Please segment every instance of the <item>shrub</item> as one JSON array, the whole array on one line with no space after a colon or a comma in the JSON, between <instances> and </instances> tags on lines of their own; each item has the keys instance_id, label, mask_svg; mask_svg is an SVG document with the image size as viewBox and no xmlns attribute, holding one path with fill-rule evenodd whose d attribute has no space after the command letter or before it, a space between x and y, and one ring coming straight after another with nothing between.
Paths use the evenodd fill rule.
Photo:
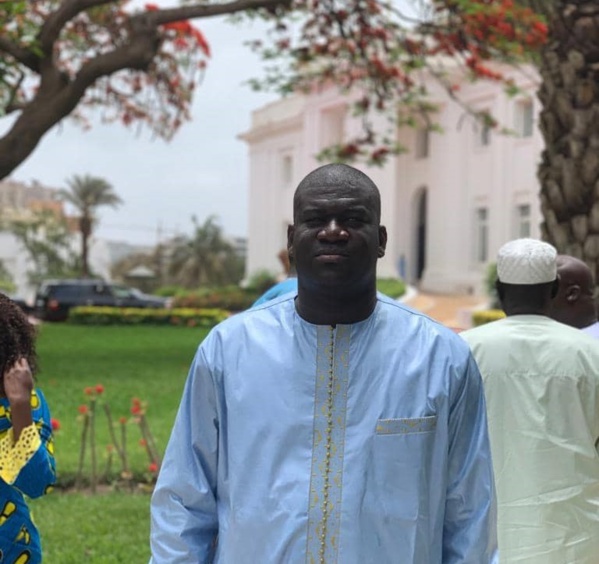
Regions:
<instances>
[{"instance_id":1,"label":"shrub","mask_svg":"<svg viewBox=\"0 0 599 564\"><path fill-rule=\"evenodd\" d=\"M497 309L491 309L485 310L474 311L472 315L472 323L474 327L475 327L501 319L505 317L505 313L501 310Z\"/></svg>"},{"instance_id":2,"label":"shrub","mask_svg":"<svg viewBox=\"0 0 599 564\"><path fill-rule=\"evenodd\" d=\"M105 307L90 307L86 306L72 308L69 313L68 322L72 324L85 325L169 325L195 327L211 327L229 317L229 312L221 309L196 309L186 308L164 309L129 308Z\"/></svg>"},{"instance_id":3,"label":"shrub","mask_svg":"<svg viewBox=\"0 0 599 564\"><path fill-rule=\"evenodd\" d=\"M255 291L248 289L243 289L234 285L218 288L197 290L193 292L189 292L177 295L174 299L173 306L177 308L219 308L235 312L244 310L250 307L260 294Z\"/></svg>"},{"instance_id":4,"label":"shrub","mask_svg":"<svg viewBox=\"0 0 599 564\"><path fill-rule=\"evenodd\" d=\"M172 297L186 292L186 290L180 286L174 285L169 285L167 286L163 286L156 289L152 294L163 297Z\"/></svg>"},{"instance_id":5,"label":"shrub","mask_svg":"<svg viewBox=\"0 0 599 564\"><path fill-rule=\"evenodd\" d=\"M485 288L488 296L490 300L490 307L494 309L500 309L500 303L496 288L497 272L497 266L495 262L493 262L488 265L485 277Z\"/></svg>"},{"instance_id":6,"label":"shrub","mask_svg":"<svg viewBox=\"0 0 599 564\"><path fill-rule=\"evenodd\" d=\"M253 274L250 278L247 284L247 289L254 292L258 295L260 295L266 291L271 287L277 283L277 279L276 275L266 270L262 270Z\"/></svg>"},{"instance_id":7,"label":"shrub","mask_svg":"<svg viewBox=\"0 0 599 564\"><path fill-rule=\"evenodd\" d=\"M406 288L405 282L401 279L389 278L381 278L377 280L377 290L386 295L392 298L398 298L402 296L405 292Z\"/></svg>"}]
</instances>

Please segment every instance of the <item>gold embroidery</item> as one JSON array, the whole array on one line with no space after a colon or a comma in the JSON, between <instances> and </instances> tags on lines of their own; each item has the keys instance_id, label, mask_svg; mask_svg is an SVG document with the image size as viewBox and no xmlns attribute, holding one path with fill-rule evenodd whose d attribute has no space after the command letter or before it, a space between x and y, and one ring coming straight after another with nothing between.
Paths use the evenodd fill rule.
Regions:
<instances>
[{"instance_id":1,"label":"gold embroidery","mask_svg":"<svg viewBox=\"0 0 599 564\"><path fill-rule=\"evenodd\" d=\"M306 563L318 564L334 564L337 560L340 541L339 533L343 475L343 464L347 401L348 370L350 327L337 326L337 329L322 327L317 331L317 366L314 402L313 449L310 488Z\"/></svg>"},{"instance_id":2,"label":"gold embroidery","mask_svg":"<svg viewBox=\"0 0 599 564\"><path fill-rule=\"evenodd\" d=\"M410 418L382 419L378 420L375 430L377 434L389 435L394 434L412 434L433 432L436 428L437 416L426 416L428 417Z\"/></svg>"}]
</instances>

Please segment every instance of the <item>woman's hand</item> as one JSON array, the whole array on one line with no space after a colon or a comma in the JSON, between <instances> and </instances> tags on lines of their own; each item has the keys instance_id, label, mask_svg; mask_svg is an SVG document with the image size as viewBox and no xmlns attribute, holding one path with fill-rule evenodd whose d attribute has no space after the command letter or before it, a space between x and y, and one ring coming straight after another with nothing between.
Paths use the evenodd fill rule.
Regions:
<instances>
[{"instance_id":1,"label":"woman's hand","mask_svg":"<svg viewBox=\"0 0 599 564\"><path fill-rule=\"evenodd\" d=\"M29 403L31 399L31 393L33 389L33 377L28 362L25 358L21 358L5 371L3 379L4 392L11 405L21 402L25 402Z\"/></svg>"},{"instance_id":2,"label":"woman's hand","mask_svg":"<svg viewBox=\"0 0 599 564\"><path fill-rule=\"evenodd\" d=\"M4 392L11 406L11 418L13 430L13 437L15 442L19 439L22 430L32 424L31 395L33 388L33 377L28 362L25 358L20 358L9 369L5 371L3 379Z\"/></svg>"}]
</instances>

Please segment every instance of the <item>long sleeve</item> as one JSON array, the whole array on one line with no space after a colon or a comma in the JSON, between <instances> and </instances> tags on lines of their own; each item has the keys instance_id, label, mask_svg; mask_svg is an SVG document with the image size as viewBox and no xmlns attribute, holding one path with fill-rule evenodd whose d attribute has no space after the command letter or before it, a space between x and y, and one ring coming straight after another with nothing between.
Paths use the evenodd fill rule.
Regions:
<instances>
[{"instance_id":1,"label":"long sleeve","mask_svg":"<svg viewBox=\"0 0 599 564\"><path fill-rule=\"evenodd\" d=\"M0 476L7 484L12 485L29 497L34 498L41 496L46 492L48 487L54 483L56 478L55 470L54 449L50 413L48 406L41 391L36 389L32 394L31 402L32 408L33 424L23 430L16 444L13 439L12 429L8 430L6 434L0 441Z\"/></svg>"},{"instance_id":2,"label":"long sleeve","mask_svg":"<svg viewBox=\"0 0 599 564\"><path fill-rule=\"evenodd\" d=\"M443 543L443 564L484 564L497 562L496 502L491 453L487 429L486 408L481 376L474 361L471 357L468 365L459 379L450 408L448 478Z\"/></svg>"},{"instance_id":3,"label":"long sleeve","mask_svg":"<svg viewBox=\"0 0 599 564\"><path fill-rule=\"evenodd\" d=\"M151 502L151 536L152 564L208 563L212 561L218 527L216 500L216 479L219 437L215 390L211 372L201 347L196 355L187 380L181 402Z\"/></svg>"}]
</instances>

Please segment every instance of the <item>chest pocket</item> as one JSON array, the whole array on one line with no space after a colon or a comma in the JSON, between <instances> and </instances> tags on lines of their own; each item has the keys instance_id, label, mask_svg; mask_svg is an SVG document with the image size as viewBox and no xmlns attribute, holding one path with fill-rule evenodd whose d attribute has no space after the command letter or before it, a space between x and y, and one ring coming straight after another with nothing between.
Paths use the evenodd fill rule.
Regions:
<instances>
[{"instance_id":1,"label":"chest pocket","mask_svg":"<svg viewBox=\"0 0 599 564\"><path fill-rule=\"evenodd\" d=\"M419 433L428 433L436 431L437 416L425 416L427 417L410 418L378 419L376 427L376 435L395 435Z\"/></svg>"},{"instance_id":2,"label":"chest pocket","mask_svg":"<svg viewBox=\"0 0 599 564\"><path fill-rule=\"evenodd\" d=\"M437 423L437 416L415 418L385 419L378 420L372 441L371 474L373 481L371 492L377 492L377 504L390 518L413 521L427 512L431 481Z\"/></svg>"}]
</instances>

